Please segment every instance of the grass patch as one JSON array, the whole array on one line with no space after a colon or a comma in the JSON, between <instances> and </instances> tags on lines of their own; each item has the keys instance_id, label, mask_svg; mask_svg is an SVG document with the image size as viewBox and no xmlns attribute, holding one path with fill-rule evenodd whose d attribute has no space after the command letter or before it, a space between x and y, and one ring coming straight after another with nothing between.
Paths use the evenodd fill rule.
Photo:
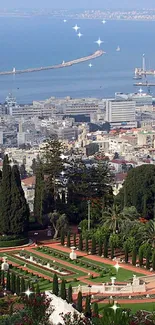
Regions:
<instances>
[{"instance_id":1,"label":"grass patch","mask_svg":"<svg viewBox=\"0 0 155 325\"><path fill-rule=\"evenodd\" d=\"M137 303L131 304L133 303L125 304L120 304L121 308L131 309L132 312L135 313L139 310L143 310L152 312L155 311L155 303L153 302L151 303ZM99 308L99 311L101 314L105 306L107 306L107 304L98 304ZM118 302L119 304L119 301Z\"/></svg>"}]
</instances>

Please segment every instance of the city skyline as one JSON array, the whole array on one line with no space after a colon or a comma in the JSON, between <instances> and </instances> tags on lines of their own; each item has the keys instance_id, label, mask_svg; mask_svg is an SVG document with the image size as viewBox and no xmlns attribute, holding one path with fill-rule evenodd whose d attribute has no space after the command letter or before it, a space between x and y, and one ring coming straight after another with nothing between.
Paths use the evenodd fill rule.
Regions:
<instances>
[{"instance_id":1,"label":"city skyline","mask_svg":"<svg viewBox=\"0 0 155 325\"><path fill-rule=\"evenodd\" d=\"M70 0L66 0L64 5L64 1L60 0L59 0L55 3L51 2L50 0L46 0L43 2L40 0L32 0L34 1L27 0L23 0L22 2L19 0L1 0L0 5L0 9L7 9L24 8L31 9L35 8L42 9L48 8L53 9L104 9L108 8L113 9L119 8L128 9L133 8L142 9L143 7L148 8L155 8L154 0L138 0L135 2L134 0L130 0L130 2L127 0L107 0L105 5L102 0L97 0L91 3L90 2L89 0L79 0L78 3L74 3L74 2Z\"/></svg>"}]
</instances>

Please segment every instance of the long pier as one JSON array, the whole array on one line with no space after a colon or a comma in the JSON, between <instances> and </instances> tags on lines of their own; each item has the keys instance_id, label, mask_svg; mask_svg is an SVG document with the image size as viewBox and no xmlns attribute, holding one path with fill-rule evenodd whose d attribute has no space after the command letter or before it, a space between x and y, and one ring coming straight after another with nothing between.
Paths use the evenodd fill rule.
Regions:
<instances>
[{"instance_id":1,"label":"long pier","mask_svg":"<svg viewBox=\"0 0 155 325\"><path fill-rule=\"evenodd\" d=\"M64 61L60 64L56 65L43 67L33 68L26 69L20 70L16 70L14 67L12 71L2 71L0 72L0 76L3 75L13 75L27 73L43 71L47 70L56 69L67 67L87 61L89 61L97 58L103 55L105 52L101 50L99 50L94 53L88 56L76 59L71 61L65 62Z\"/></svg>"},{"instance_id":2,"label":"long pier","mask_svg":"<svg viewBox=\"0 0 155 325\"><path fill-rule=\"evenodd\" d=\"M150 87L155 86L155 83L145 82L139 82L135 83L132 85L137 86L140 87L138 86L146 87Z\"/></svg>"}]
</instances>

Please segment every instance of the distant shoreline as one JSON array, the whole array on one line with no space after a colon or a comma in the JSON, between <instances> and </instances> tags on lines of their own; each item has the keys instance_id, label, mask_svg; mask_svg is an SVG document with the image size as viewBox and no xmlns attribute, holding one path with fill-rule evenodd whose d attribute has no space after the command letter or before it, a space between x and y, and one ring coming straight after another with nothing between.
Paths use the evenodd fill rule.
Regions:
<instances>
[{"instance_id":1,"label":"distant shoreline","mask_svg":"<svg viewBox=\"0 0 155 325\"><path fill-rule=\"evenodd\" d=\"M0 13L0 17L3 18L46 18L61 19L63 20L64 18L70 20L104 20L104 18L107 22L110 21L128 21L149 22L153 22L155 21L155 17L151 19L152 18L148 19L142 18L141 19L131 18L114 18L98 17L100 18L94 17L78 17L74 16L72 17L65 15L67 16L58 16L42 14L34 15L23 14L19 15L11 14L4 14Z\"/></svg>"}]
</instances>

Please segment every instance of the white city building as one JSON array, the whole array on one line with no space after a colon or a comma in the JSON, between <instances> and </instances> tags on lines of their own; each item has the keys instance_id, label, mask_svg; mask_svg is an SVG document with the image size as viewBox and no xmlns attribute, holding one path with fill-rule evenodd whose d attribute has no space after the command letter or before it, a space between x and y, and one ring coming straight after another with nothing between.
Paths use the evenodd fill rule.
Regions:
<instances>
[{"instance_id":1,"label":"white city building","mask_svg":"<svg viewBox=\"0 0 155 325\"><path fill-rule=\"evenodd\" d=\"M136 104L134 101L130 100L117 100L113 99L111 100L107 100L106 103L106 121L110 123L111 127L122 127L124 128L135 127L137 126L135 109L136 105Z\"/></svg>"}]
</instances>

